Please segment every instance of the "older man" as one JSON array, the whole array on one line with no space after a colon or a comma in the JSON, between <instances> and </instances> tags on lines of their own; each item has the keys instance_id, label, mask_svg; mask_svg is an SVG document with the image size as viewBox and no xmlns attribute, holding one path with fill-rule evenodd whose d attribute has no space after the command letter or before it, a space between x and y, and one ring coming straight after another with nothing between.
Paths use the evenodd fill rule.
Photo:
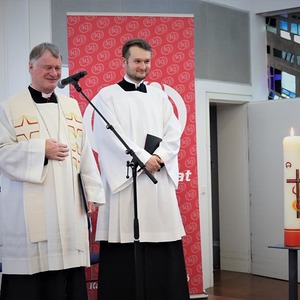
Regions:
<instances>
[{"instance_id":1,"label":"older man","mask_svg":"<svg viewBox=\"0 0 300 300\"><path fill-rule=\"evenodd\" d=\"M85 276L85 267L90 265L89 254L90 256L86 213L81 198L78 178L80 173L88 201L88 215L95 211L95 205L106 202L99 173L93 154L86 136L80 110L76 100L62 95L57 95L54 91L61 76L62 57L57 46L50 43L42 43L33 48L29 57L29 70L32 81L26 90L0 103L0 166L1 180L0 223L2 242L2 260L3 274L1 292L1 300L14 300L18 299L43 300L87 299Z\"/></svg>"}]
</instances>

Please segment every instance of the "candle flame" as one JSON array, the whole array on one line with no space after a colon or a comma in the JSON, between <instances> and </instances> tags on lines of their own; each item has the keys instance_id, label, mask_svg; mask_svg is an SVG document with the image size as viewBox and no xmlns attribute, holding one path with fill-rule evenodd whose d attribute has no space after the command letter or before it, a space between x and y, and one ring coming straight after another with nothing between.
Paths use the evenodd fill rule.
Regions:
<instances>
[{"instance_id":1,"label":"candle flame","mask_svg":"<svg viewBox=\"0 0 300 300\"><path fill-rule=\"evenodd\" d=\"M290 134L290 136L294 136L294 131L293 127L291 127Z\"/></svg>"}]
</instances>

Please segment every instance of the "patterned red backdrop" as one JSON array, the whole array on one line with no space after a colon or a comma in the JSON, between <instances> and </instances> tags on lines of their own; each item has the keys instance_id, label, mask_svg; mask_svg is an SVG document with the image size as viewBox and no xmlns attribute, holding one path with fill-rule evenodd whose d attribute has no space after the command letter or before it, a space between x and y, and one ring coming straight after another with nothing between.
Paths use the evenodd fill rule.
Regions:
<instances>
[{"instance_id":1,"label":"patterned red backdrop","mask_svg":"<svg viewBox=\"0 0 300 300\"><path fill-rule=\"evenodd\" d=\"M179 155L180 181L177 193L180 208L186 232L184 243L185 258L189 282L190 295L203 294L202 268L200 238L199 203L197 170L196 131L194 76L194 21L193 16L152 16L104 15L68 14L67 20L69 67L69 73L73 74L83 70L87 71L87 76L81 79L79 83L85 95L91 100L102 87L115 83L122 79L123 75L121 56L121 48L126 39L138 37L146 39L151 44L153 49L151 70L146 83L162 89L167 93L177 115L184 129L181 140L181 147ZM70 85L71 96L78 100L90 133L92 129L93 110L81 93L79 93ZM99 266L94 266L86 272L89 278L96 279ZM99 244L94 241L94 236L92 232L91 243L92 251L98 251ZM88 286L91 300L93 298L92 290L98 287L94 282ZM92 219L94 225L96 221L96 214Z\"/></svg>"}]
</instances>

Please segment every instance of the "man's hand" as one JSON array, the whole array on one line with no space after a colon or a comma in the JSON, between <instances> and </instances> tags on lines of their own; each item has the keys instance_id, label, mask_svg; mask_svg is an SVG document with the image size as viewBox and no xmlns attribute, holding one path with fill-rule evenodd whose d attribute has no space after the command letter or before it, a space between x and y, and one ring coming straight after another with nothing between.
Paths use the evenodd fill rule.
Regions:
<instances>
[{"instance_id":1,"label":"man's hand","mask_svg":"<svg viewBox=\"0 0 300 300\"><path fill-rule=\"evenodd\" d=\"M152 174L160 170L161 166L162 165L159 165L164 163L162 159L156 155L152 155L148 161L147 161L145 165L146 167Z\"/></svg>"},{"instance_id":2,"label":"man's hand","mask_svg":"<svg viewBox=\"0 0 300 300\"><path fill-rule=\"evenodd\" d=\"M87 211L88 217L91 217L94 212L95 212L96 208L96 206L93 202L89 201L87 202L88 206L88 213Z\"/></svg>"},{"instance_id":3,"label":"man's hand","mask_svg":"<svg viewBox=\"0 0 300 300\"><path fill-rule=\"evenodd\" d=\"M67 145L60 143L53 139L48 139L46 140L45 153L45 157L49 159L54 160L63 161L69 154L69 150Z\"/></svg>"}]
</instances>

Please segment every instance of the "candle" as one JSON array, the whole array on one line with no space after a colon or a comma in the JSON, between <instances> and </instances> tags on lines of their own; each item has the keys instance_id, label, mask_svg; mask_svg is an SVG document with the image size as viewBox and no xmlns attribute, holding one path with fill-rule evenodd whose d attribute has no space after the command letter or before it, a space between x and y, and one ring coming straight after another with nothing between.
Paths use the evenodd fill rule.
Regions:
<instances>
[{"instance_id":1,"label":"candle","mask_svg":"<svg viewBox=\"0 0 300 300\"><path fill-rule=\"evenodd\" d=\"M284 242L286 246L300 246L300 191L299 187L300 179L299 173L300 167L300 136L295 136L293 128L291 128L290 136L285 137L283 140L284 173Z\"/></svg>"}]
</instances>

